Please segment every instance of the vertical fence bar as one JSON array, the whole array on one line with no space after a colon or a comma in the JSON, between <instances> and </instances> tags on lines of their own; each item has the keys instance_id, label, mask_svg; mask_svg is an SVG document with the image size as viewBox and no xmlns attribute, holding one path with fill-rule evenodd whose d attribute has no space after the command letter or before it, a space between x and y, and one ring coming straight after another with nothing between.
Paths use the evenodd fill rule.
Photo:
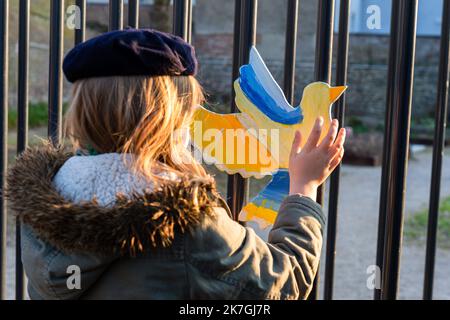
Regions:
<instances>
[{"instance_id":1,"label":"vertical fence bar","mask_svg":"<svg viewBox=\"0 0 450 320\"><path fill-rule=\"evenodd\" d=\"M139 24L139 0L129 0L128 3L128 25L133 28L138 28Z\"/></svg>"},{"instance_id":2,"label":"vertical fence bar","mask_svg":"<svg viewBox=\"0 0 450 320\"><path fill-rule=\"evenodd\" d=\"M123 29L123 0L110 0L109 3L109 29L110 31Z\"/></svg>"},{"instance_id":3,"label":"vertical fence bar","mask_svg":"<svg viewBox=\"0 0 450 320\"><path fill-rule=\"evenodd\" d=\"M79 20L80 24L75 30L75 45L85 41L86 20L86 0L76 0L76 4L79 9L79 13L80 15Z\"/></svg>"},{"instance_id":4,"label":"vertical fence bar","mask_svg":"<svg viewBox=\"0 0 450 320\"><path fill-rule=\"evenodd\" d=\"M192 22L190 18L191 14L192 8L191 9L192 4L191 0L174 0L173 5L173 33L176 35L181 37L188 42L192 41L191 40L191 24Z\"/></svg>"},{"instance_id":5,"label":"vertical fence bar","mask_svg":"<svg viewBox=\"0 0 450 320\"><path fill-rule=\"evenodd\" d=\"M315 80L330 83L331 81L332 55L333 38L334 18L334 14L335 0L318 0L318 11L315 56ZM323 187L321 186L318 191L317 199L320 204L323 204Z\"/></svg>"},{"instance_id":6,"label":"vertical fence bar","mask_svg":"<svg viewBox=\"0 0 450 320\"><path fill-rule=\"evenodd\" d=\"M316 38L315 59L315 80L330 83L331 81L332 55L333 38L334 18L334 14L335 0L318 0L318 12ZM319 276L317 273L314 283L313 289L309 297L312 300L318 299L319 289L318 291ZM322 205L323 203L323 186L319 186L317 197L317 202Z\"/></svg>"},{"instance_id":7,"label":"vertical fence bar","mask_svg":"<svg viewBox=\"0 0 450 320\"><path fill-rule=\"evenodd\" d=\"M388 167L383 164L389 163L389 153L391 142L390 138L392 135L392 121L390 114L391 112L390 107L393 103L394 83L395 78L396 54L397 49L396 45L397 41L397 35L399 27L398 23L399 19L399 8L393 0L392 4L390 24L390 43L387 82L386 100L387 104L385 115L384 142L383 143L383 162L380 187L379 217L378 220L377 246L376 257L376 266L381 270L383 263L384 240L387 205L386 193L383 191L388 182L389 173L388 171ZM374 290L374 299L377 300L381 299L381 287ZM382 283L382 277L379 282Z\"/></svg>"},{"instance_id":8,"label":"vertical fence bar","mask_svg":"<svg viewBox=\"0 0 450 320\"><path fill-rule=\"evenodd\" d=\"M231 112L234 113L238 111L238 109L235 103L235 93L233 85L234 82L239 76L240 60L239 62L240 42L241 36L240 32L241 14L242 0L235 0L234 20L233 41L233 53L232 62L231 97Z\"/></svg>"},{"instance_id":9,"label":"vertical fence bar","mask_svg":"<svg viewBox=\"0 0 450 320\"><path fill-rule=\"evenodd\" d=\"M240 46L241 32L240 34L241 26L241 18L242 0L235 0L234 20L233 41L232 75L231 84L231 112L234 113L239 111L235 103L235 92L233 86L233 82L239 77L240 59ZM243 197L240 195L236 195L236 190L238 190L239 186L245 183L243 179L238 175L228 176L227 189L227 202L232 212L234 219L237 221L240 208L238 212L236 206L237 200L235 199Z\"/></svg>"},{"instance_id":10,"label":"vertical fence bar","mask_svg":"<svg viewBox=\"0 0 450 320\"><path fill-rule=\"evenodd\" d=\"M256 45L257 19L257 12L258 0L241 0L241 11L240 30L241 34L240 49L240 65L247 64L249 60L250 51L251 47Z\"/></svg>"},{"instance_id":11,"label":"vertical fence bar","mask_svg":"<svg viewBox=\"0 0 450 320\"><path fill-rule=\"evenodd\" d=\"M62 67L63 45L63 30L64 0L51 0L50 33L50 43L49 86L48 125L48 134L54 144L60 143L62 132L61 120L62 118Z\"/></svg>"},{"instance_id":12,"label":"vertical fence bar","mask_svg":"<svg viewBox=\"0 0 450 320\"><path fill-rule=\"evenodd\" d=\"M18 59L18 117L17 140L17 153L21 152L26 148L28 139L28 82L29 60L29 38L30 16L30 0L20 0L19 7L19 26Z\"/></svg>"},{"instance_id":13,"label":"vertical fence bar","mask_svg":"<svg viewBox=\"0 0 450 320\"><path fill-rule=\"evenodd\" d=\"M258 0L240 0L236 2L235 21L235 28L234 33L235 41L234 45L233 72L234 79L237 79L239 66L248 63L250 50L256 43L257 13ZM249 180L243 178L238 174L228 175L227 194L227 202L236 220L243 206L248 200ZM231 111L233 112L237 111L233 101ZM236 51L236 39L239 39L239 45ZM240 9L236 8L240 3Z\"/></svg>"},{"instance_id":14,"label":"vertical fence bar","mask_svg":"<svg viewBox=\"0 0 450 320\"><path fill-rule=\"evenodd\" d=\"M402 241L403 217L405 186L409 141L414 66L417 16L417 0L399 0L394 3L398 6L399 20L399 29L397 41L395 74L392 102L388 102L387 112L391 118L392 127L390 139L390 147L387 151L389 162L382 164L387 167L388 179L382 189L386 202L385 232L383 256L381 299L386 300L396 299L397 295L400 264L400 256Z\"/></svg>"},{"instance_id":15,"label":"vertical fence bar","mask_svg":"<svg viewBox=\"0 0 450 320\"><path fill-rule=\"evenodd\" d=\"M318 81L324 81L329 83L331 80L332 56L334 21L334 14L335 0L318 0L318 13L317 24L315 58L315 79Z\"/></svg>"},{"instance_id":16,"label":"vertical fence bar","mask_svg":"<svg viewBox=\"0 0 450 320\"><path fill-rule=\"evenodd\" d=\"M193 0L189 0L188 11L188 42L191 43L192 41L193 19L192 21L193 13Z\"/></svg>"},{"instance_id":17,"label":"vertical fence bar","mask_svg":"<svg viewBox=\"0 0 450 320\"><path fill-rule=\"evenodd\" d=\"M426 252L423 297L423 298L431 301L433 293L434 268L435 264L436 242L439 208L439 204L441 180L443 150L445 141L445 133L448 103L449 77L449 66L450 52L449 48L450 40L450 1L444 0L443 7L441 33L440 58L439 70L437 99L435 115L435 128L434 137L432 171L430 195Z\"/></svg>"},{"instance_id":18,"label":"vertical fence bar","mask_svg":"<svg viewBox=\"0 0 450 320\"><path fill-rule=\"evenodd\" d=\"M296 53L297 36L298 24L298 14L299 0L288 0L287 16L286 29L285 48L284 71L284 92L287 99L291 104L294 104L295 71Z\"/></svg>"},{"instance_id":19,"label":"vertical fence bar","mask_svg":"<svg viewBox=\"0 0 450 320\"><path fill-rule=\"evenodd\" d=\"M334 270L335 262L336 240L337 225L338 203L339 190L340 172L341 166L339 165L332 174L330 178L330 184L329 203L326 250L325 270L324 289L324 300L331 300L333 296ZM336 78L336 85L342 86L347 84L348 50L349 46L349 29L350 7L351 0L340 0L339 25L339 29L337 49ZM337 102L334 108L334 115L339 121L340 127L344 126L345 102L345 93Z\"/></svg>"},{"instance_id":20,"label":"vertical fence bar","mask_svg":"<svg viewBox=\"0 0 450 320\"><path fill-rule=\"evenodd\" d=\"M8 18L9 0L0 1L0 73L0 101L1 107L0 112L1 136L0 140L1 146L0 164L1 168L1 187L2 191L5 190L6 183L7 155L7 144L8 92ZM7 239L6 235L7 227L7 222L6 201L3 196L3 191L0 201L0 257L0 299L3 300L6 298L6 249Z\"/></svg>"},{"instance_id":21,"label":"vertical fence bar","mask_svg":"<svg viewBox=\"0 0 450 320\"><path fill-rule=\"evenodd\" d=\"M30 0L20 0L19 7L19 47L18 70L18 116L17 139L17 154L19 154L26 148L28 139L28 81L29 59L29 32L30 10ZM15 259L16 265L16 300L20 300L24 299L25 288L24 273L21 258L21 249L20 245L21 241L20 222L17 218L16 223L16 255Z\"/></svg>"}]
</instances>

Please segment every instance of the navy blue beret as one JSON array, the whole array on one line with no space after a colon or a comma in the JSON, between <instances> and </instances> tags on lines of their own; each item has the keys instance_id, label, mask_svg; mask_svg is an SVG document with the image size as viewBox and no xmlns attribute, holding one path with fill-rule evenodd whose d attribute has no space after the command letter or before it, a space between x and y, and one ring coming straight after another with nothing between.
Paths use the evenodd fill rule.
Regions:
<instances>
[{"instance_id":1,"label":"navy blue beret","mask_svg":"<svg viewBox=\"0 0 450 320\"><path fill-rule=\"evenodd\" d=\"M63 72L70 83L82 79L96 77L141 75L148 76L180 76L195 75L197 71L197 63L194 48L181 38L174 35L149 29L129 29L113 31L98 36L77 45L65 56L63 64Z\"/></svg>"}]
</instances>

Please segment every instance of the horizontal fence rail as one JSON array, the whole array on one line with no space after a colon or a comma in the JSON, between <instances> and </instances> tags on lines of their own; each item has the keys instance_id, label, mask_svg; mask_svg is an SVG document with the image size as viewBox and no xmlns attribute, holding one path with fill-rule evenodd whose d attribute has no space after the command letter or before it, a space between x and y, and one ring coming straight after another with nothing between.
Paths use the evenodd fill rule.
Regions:
<instances>
[{"instance_id":1,"label":"horizontal fence rail","mask_svg":"<svg viewBox=\"0 0 450 320\"><path fill-rule=\"evenodd\" d=\"M392 2L389 57L387 77L386 108L382 173L380 190L376 264L381 270L381 287L374 292L374 299L397 299L402 241L403 213L412 101L418 0L399 0ZM443 4L440 55L433 152L431 183L423 293L423 299L432 299L436 248L436 243L442 163L448 105L450 44L450 0L444 0ZM75 4L77 11L77 27L74 31L74 46L86 40L87 0L66 1L62 0L50 0L50 23L48 103L48 136L55 145L62 142L63 85L62 64L64 45L65 11L69 5ZM339 0L338 30L335 30L335 0L318 0L314 71L313 78L317 81L332 83L333 40L336 31L337 41L334 85L347 85L347 72L349 61L350 22L351 0ZM28 146L30 31L30 0L19 0L17 79L17 155ZM235 0L231 82L239 76L239 66L248 63L250 48L257 44L258 0ZM8 153L8 70L9 0L2 0L0 4L0 111L1 134L0 141L1 191L5 190ZM336 251L340 174L340 165L331 176L328 210L328 223L325 241L325 254L323 299L333 299ZM294 105L297 52L297 41L301 43L298 35L299 15L302 11L301 0L284 0L286 5L286 18L283 87L287 100ZM108 30L119 30L128 27L137 28L143 8L139 0L108 0ZM172 32L189 42L193 42L193 13L195 2L191 0L173 0L173 19ZM235 219L248 199L250 181L236 174L228 176L227 189L227 201ZM0 299L7 299L6 281L7 219L6 200L2 195L0 205ZM20 222L16 221L15 274L15 300L25 299L25 277L21 260ZM344 127L345 113L345 94L334 106L334 115ZM317 275L309 299L319 299L319 279ZM234 91L231 84L231 112L238 112L234 99ZM323 206L324 192L322 186L318 193L318 202ZM128 12L124 23L124 8Z\"/></svg>"}]
</instances>

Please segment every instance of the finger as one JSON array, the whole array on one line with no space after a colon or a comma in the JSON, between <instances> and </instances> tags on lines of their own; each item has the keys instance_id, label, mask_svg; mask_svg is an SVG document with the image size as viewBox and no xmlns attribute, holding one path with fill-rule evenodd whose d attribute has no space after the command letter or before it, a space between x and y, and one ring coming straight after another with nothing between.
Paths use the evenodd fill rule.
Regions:
<instances>
[{"instance_id":1,"label":"finger","mask_svg":"<svg viewBox=\"0 0 450 320\"><path fill-rule=\"evenodd\" d=\"M297 130L295 133L295 134L291 149L291 156L292 156L300 152L301 148L301 144L302 138L300 131Z\"/></svg>"},{"instance_id":2,"label":"finger","mask_svg":"<svg viewBox=\"0 0 450 320\"><path fill-rule=\"evenodd\" d=\"M330 127L327 134L324 138L319 147L325 149L326 149L332 146L334 141L335 141L338 130L338 128L339 124L337 119L333 119L330 125Z\"/></svg>"},{"instance_id":3,"label":"finger","mask_svg":"<svg viewBox=\"0 0 450 320\"><path fill-rule=\"evenodd\" d=\"M338 135L334 143L331 147L328 148L328 156L330 160L334 158L335 157L337 153L339 153L342 148L343 150L343 144L344 146L346 132L344 128L342 128L339 131Z\"/></svg>"},{"instance_id":4,"label":"finger","mask_svg":"<svg viewBox=\"0 0 450 320\"><path fill-rule=\"evenodd\" d=\"M345 142L346 136L346 132L345 128L341 128L334 143L334 146L337 148L342 148Z\"/></svg>"},{"instance_id":5,"label":"finger","mask_svg":"<svg viewBox=\"0 0 450 320\"><path fill-rule=\"evenodd\" d=\"M306 151L310 151L314 148L316 147L321 135L323 126L323 119L322 117L318 117L315 122L314 126L310 134L306 143L305 142L304 150Z\"/></svg>"},{"instance_id":6,"label":"finger","mask_svg":"<svg viewBox=\"0 0 450 320\"><path fill-rule=\"evenodd\" d=\"M344 154L344 148L341 148L335 155L332 159L330 163L329 168L330 170L334 170L341 162L343 158Z\"/></svg>"}]
</instances>

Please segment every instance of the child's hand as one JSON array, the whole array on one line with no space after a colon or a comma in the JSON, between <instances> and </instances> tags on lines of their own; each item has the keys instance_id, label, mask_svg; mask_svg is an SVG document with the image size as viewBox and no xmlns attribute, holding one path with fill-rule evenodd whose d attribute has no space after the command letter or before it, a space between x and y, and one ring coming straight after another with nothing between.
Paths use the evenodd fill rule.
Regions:
<instances>
[{"instance_id":1,"label":"child's hand","mask_svg":"<svg viewBox=\"0 0 450 320\"><path fill-rule=\"evenodd\" d=\"M318 144L323 128L323 118L319 117L316 121L311 133L304 147L300 150L302 137L299 131L296 132L291 151L289 163L290 187L290 195L295 194L299 194L309 197L315 201L316 199L317 188L321 185L341 161L344 153L345 129L341 128L338 134L338 122L335 118L331 124L328 133L319 145Z\"/></svg>"}]
</instances>

